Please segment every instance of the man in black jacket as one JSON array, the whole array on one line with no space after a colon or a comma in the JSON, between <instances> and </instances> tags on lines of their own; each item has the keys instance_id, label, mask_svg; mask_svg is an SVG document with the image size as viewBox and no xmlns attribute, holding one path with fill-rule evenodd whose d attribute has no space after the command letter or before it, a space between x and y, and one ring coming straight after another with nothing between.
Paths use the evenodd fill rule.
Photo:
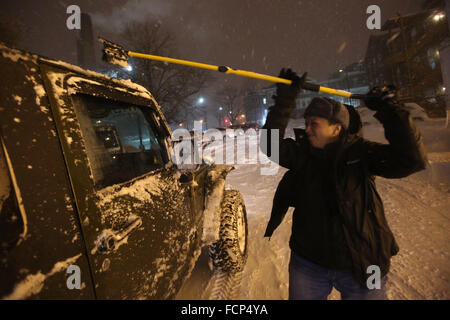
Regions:
<instances>
[{"instance_id":1,"label":"man in black jacket","mask_svg":"<svg viewBox=\"0 0 450 320\"><path fill-rule=\"evenodd\" d=\"M264 129L279 130L279 164L289 169L281 181L276 192L271 216L265 236L270 237L281 222L289 206L295 207L290 243L291 255L289 268L290 276L289 299L326 299L334 286L340 292L343 299L385 299L385 283L390 264L390 258L398 252L399 248L387 223L382 202L375 186L374 175L389 178L402 178L426 168L426 155L421 136L408 114L394 98L392 88L374 88L370 93L372 97L365 101L368 108L376 111L374 116L383 124L389 145L366 141L358 131L362 126L354 121L360 121L356 111L332 99L314 98L305 112L306 130L296 132L297 139L283 139L285 130L306 76L300 77L291 70L282 69L280 76L293 81L292 85L277 84L277 93L274 97L275 105L270 109ZM270 142L262 138L261 150L270 156Z\"/></svg>"}]
</instances>

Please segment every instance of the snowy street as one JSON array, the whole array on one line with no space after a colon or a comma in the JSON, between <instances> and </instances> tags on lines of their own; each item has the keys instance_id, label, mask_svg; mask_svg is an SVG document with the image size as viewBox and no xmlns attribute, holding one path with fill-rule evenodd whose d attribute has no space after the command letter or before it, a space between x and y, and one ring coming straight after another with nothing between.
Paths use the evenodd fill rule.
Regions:
<instances>
[{"instance_id":1,"label":"snowy street","mask_svg":"<svg viewBox=\"0 0 450 320\"><path fill-rule=\"evenodd\" d=\"M449 254L450 206L450 151L449 129L444 129L444 122L440 120L430 120L425 122L416 122L422 133L431 164L426 170L401 180L392 180L377 178L377 188L384 202L386 217L400 247L400 251L391 261L391 271L388 277L387 292L389 299L450 299L450 258ZM249 243L247 266L243 272L241 285L234 298L239 299L288 299L288 267L290 251L288 244L291 232L292 208L288 212L282 224L276 231L270 241L263 238L264 233L270 214L273 196L278 183L286 170L280 169L276 176L261 176L259 165L237 165L235 170L228 175L226 188L239 190L244 196L248 215ZM202 294L209 275L205 257L201 257L197 268L190 279L180 293L179 298L196 299L205 298ZM366 139L385 142L382 127L376 121L364 127ZM339 299L339 293L334 290L328 299ZM294 124L301 127L301 121Z\"/></svg>"}]
</instances>

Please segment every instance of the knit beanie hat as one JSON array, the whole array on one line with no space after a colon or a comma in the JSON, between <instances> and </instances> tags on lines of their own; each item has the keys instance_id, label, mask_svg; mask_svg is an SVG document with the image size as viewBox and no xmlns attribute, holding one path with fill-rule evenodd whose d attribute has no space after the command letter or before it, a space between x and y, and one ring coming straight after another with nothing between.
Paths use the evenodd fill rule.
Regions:
<instances>
[{"instance_id":1,"label":"knit beanie hat","mask_svg":"<svg viewBox=\"0 0 450 320\"><path fill-rule=\"evenodd\" d=\"M349 113L346 107L341 103L332 99L319 97L315 97L311 102L304 112L304 117L314 116L324 118L334 122L340 123L346 131L349 127Z\"/></svg>"}]
</instances>

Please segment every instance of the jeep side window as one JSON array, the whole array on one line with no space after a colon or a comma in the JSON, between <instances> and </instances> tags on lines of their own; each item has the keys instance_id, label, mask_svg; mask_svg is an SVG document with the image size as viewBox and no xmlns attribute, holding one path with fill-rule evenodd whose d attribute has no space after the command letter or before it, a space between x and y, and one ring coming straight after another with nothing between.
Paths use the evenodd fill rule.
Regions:
<instances>
[{"instance_id":1,"label":"jeep side window","mask_svg":"<svg viewBox=\"0 0 450 320\"><path fill-rule=\"evenodd\" d=\"M96 189L127 181L144 174L163 167L167 157L164 157L164 145L157 133L156 127L150 109L116 101L93 97L86 95L75 95L73 97L76 115L79 121L86 150Z\"/></svg>"}]
</instances>

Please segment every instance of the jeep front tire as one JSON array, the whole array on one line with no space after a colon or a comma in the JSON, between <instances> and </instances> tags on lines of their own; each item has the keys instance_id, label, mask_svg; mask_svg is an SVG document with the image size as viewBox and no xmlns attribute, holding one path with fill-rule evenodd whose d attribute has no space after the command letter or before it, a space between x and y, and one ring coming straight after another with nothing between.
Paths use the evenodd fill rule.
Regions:
<instances>
[{"instance_id":1,"label":"jeep front tire","mask_svg":"<svg viewBox=\"0 0 450 320\"><path fill-rule=\"evenodd\" d=\"M225 190L221 204L221 221L218 241L209 247L209 255L215 268L225 272L233 273L238 272L243 270L247 257L247 242L248 235L247 218L244 201L240 192L233 190Z\"/></svg>"}]
</instances>

